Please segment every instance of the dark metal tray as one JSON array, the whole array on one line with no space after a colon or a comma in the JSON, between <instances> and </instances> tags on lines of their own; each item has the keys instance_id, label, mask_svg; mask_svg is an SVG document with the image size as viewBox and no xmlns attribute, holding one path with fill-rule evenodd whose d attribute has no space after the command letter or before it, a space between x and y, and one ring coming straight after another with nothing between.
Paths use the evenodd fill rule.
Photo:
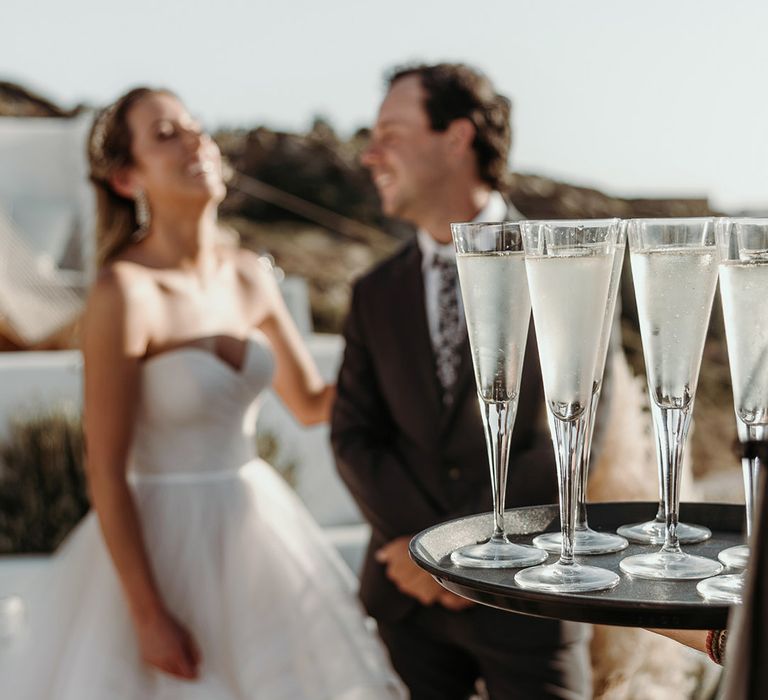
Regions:
<instances>
[{"instance_id":1,"label":"dark metal tray","mask_svg":"<svg viewBox=\"0 0 768 700\"><path fill-rule=\"evenodd\" d=\"M483 514L450 521L431 528L415 536L410 544L410 553L416 563L431 574L447 589L482 604L529 615L608 625L678 629L718 629L726 626L729 609L726 605L705 603L696 590L696 581L667 582L631 578L619 570L619 562L624 556L656 550L659 546L631 544L623 552L578 558L582 561L613 570L622 578L613 590L591 593L553 594L521 589L514 582L515 569L500 570L459 568L450 562L450 553L459 546L486 539L492 530L492 514ZM704 543L683 546L686 552L713 558L723 549L744 542L743 534L745 510L743 505L703 503L682 503L680 510L681 520L708 526L713 532L712 538ZM540 533L559 529L559 510L554 504L507 510L504 520L511 540L529 545L532 537ZM588 505L588 522L595 530L614 531L619 525L649 520L655 516L657 504L646 502L613 502ZM558 556L550 555L546 563L554 563Z\"/></svg>"}]
</instances>

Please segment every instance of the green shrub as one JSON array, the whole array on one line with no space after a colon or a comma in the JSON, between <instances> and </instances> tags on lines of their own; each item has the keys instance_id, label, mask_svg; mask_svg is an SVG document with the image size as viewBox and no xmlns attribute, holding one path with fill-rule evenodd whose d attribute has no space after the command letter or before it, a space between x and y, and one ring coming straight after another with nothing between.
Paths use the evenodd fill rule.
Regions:
<instances>
[{"instance_id":1,"label":"green shrub","mask_svg":"<svg viewBox=\"0 0 768 700\"><path fill-rule=\"evenodd\" d=\"M21 415L11 420L8 437L0 447L0 553L47 553L53 551L80 520L89 508L85 476L82 428L79 413L65 407L58 407L40 413Z\"/></svg>"}]
</instances>

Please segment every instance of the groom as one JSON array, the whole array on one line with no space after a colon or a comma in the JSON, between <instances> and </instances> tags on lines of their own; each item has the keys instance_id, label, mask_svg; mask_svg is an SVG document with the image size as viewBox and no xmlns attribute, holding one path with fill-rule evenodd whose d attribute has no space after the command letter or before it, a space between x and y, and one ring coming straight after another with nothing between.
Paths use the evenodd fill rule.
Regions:
<instances>
[{"instance_id":1,"label":"groom","mask_svg":"<svg viewBox=\"0 0 768 700\"><path fill-rule=\"evenodd\" d=\"M409 559L408 542L415 533L444 520L492 509L490 477L449 228L450 222L515 220L522 217L497 191L506 172L511 135L509 101L497 93L487 78L465 65L442 64L401 69L392 75L363 162L370 170L386 214L412 222L419 228L416 238L356 283L345 331L346 347L332 421L332 441L340 473L373 528L362 575L361 599L375 619L396 669L410 689L413 700L463 700L472 694L476 681L482 677L493 700L591 697L587 628L580 625L520 616L472 604L444 589ZM556 503L557 492L553 450L543 417L544 404L535 338L531 331L528 340L520 398L510 452L507 506Z\"/></svg>"}]
</instances>

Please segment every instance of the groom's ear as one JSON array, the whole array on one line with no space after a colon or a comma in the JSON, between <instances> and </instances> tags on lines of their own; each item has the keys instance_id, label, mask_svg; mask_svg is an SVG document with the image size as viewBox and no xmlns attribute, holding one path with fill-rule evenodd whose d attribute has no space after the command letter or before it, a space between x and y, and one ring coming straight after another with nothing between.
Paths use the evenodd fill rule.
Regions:
<instances>
[{"instance_id":1,"label":"groom's ear","mask_svg":"<svg viewBox=\"0 0 768 700\"><path fill-rule=\"evenodd\" d=\"M471 150L476 134L476 129L473 123L467 118L457 118L450 122L446 130L446 134L450 145L453 151L458 154Z\"/></svg>"}]
</instances>

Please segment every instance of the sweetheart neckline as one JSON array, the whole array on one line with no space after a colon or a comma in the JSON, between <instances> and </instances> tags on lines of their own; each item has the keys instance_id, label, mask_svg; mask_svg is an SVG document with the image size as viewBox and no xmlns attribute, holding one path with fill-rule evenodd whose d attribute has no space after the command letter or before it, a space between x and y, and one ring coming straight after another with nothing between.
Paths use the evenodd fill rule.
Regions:
<instances>
[{"instance_id":1,"label":"sweetheart neckline","mask_svg":"<svg viewBox=\"0 0 768 700\"><path fill-rule=\"evenodd\" d=\"M248 366L252 352L252 346L256 344L254 336L257 334L263 337L265 335L260 330L255 329L242 339L245 345L241 366L237 369L218 354L205 349L199 346L191 344L183 344L144 358L141 362L141 366L143 367L161 360L166 357L186 353L191 353L199 355L207 356L232 375L239 378L244 376Z\"/></svg>"}]
</instances>

